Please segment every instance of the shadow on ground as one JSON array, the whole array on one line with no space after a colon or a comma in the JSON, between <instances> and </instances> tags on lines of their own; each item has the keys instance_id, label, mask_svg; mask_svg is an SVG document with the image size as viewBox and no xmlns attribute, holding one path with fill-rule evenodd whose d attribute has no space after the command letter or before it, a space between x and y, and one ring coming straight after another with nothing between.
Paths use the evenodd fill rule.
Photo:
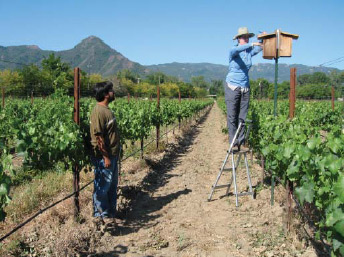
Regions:
<instances>
[{"instance_id":1,"label":"shadow on ground","mask_svg":"<svg viewBox=\"0 0 344 257\"><path fill-rule=\"evenodd\" d=\"M191 127L183 136L178 139L178 143L173 145L169 145L166 153L162 159L158 161L151 159L147 159L145 160L150 169L149 173L145 176L139 185L135 186L127 186L121 189L121 193L128 201L127 205L119 209L117 217L126 221L110 234L117 235L126 235L137 231L144 227L147 228L157 225L157 222L153 222L161 215L157 214L152 214L183 195L189 194L192 191L186 187L180 190L164 196L154 196L154 192L167 184L170 178L177 175L171 174L170 172L181 163L180 157L187 153L200 131L200 125L202 125L206 119L210 111L210 108L201 119L200 118L197 124L191 126Z\"/></svg>"}]
</instances>

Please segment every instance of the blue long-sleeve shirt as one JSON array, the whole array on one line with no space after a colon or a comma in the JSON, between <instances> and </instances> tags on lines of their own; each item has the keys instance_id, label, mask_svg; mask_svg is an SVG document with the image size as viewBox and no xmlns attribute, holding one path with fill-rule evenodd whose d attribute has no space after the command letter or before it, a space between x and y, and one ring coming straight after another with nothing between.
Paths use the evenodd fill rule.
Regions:
<instances>
[{"instance_id":1,"label":"blue long-sleeve shirt","mask_svg":"<svg viewBox=\"0 0 344 257\"><path fill-rule=\"evenodd\" d=\"M247 44L241 45L236 44L230 51L229 56L229 71L226 78L226 82L231 85L236 86L242 87L249 88L249 79L248 72L252 65L252 57L262 51L262 48L259 46L252 46L252 42Z\"/></svg>"}]
</instances>

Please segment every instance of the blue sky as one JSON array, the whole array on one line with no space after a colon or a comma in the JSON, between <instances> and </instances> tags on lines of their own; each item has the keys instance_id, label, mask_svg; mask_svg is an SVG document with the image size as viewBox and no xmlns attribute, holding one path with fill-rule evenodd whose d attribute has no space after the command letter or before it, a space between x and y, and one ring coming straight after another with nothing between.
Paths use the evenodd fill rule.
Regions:
<instances>
[{"instance_id":1,"label":"blue sky","mask_svg":"<svg viewBox=\"0 0 344 257\"><path fill-rule=\"evenodd\" d=\"M101 38L104 42L130 59L145 65L175 62L207 62L219 64L227 64L228 51L233 42L232 38L236 33L239 26L247 26L249 30L257 34L259 30L272 32L279 27L283 31L301 35L299 39L293 42L293 56L289 58L280 58L280 63L297 63L316 66L328 61L344 56L344 0L315 0L311 1L299 0L280 1L260 0L243 0L239 1L223 0L140 0L115 0L111 1L69 0L50 1L36 0L0 0L0 46L21 45L37 45L44 50L64 50L71 49L83 39L91 35ZM344 61L330 66L344 70ZM255 58L254 63L274 61L265 60L260 56Z\"/></svg>"}]
</instances>

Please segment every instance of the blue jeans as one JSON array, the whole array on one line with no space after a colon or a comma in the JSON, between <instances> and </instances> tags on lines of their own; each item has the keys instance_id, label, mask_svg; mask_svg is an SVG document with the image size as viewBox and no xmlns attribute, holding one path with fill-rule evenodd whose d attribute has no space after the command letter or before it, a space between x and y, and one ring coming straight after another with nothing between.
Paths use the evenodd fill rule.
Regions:
<instances>
[{"instance_id":1,"label":"blue jeans","mask_svg":"<svg viewBox=\"0 0 344 257\"><path fill-rule=\"evenodd\" d=\"M234 137L236 131L240 122L244 123L245 122L248 111L250 96L250 91L246 92L241 92L240 87L239 87L234 90L230 89L229 87L225 85L225 99L227 110L227 121L229 136L229 143L231 144ZM239 134L237 139L234 145L240 145L244 143L245 139L244 129L242 129Z\"/></svg>"},{"instance_id":2,"label":"blue jeans","mask_svg":"<svg viewBox=\"0 0 344 257\"><path fill-rule=\"evenodd\" d=\"M94 182L93 204L94 210L94 217L113 217L115 216L117 200L118 171L118 164L117 166L118 157L116 157L111 159L111 165L108 169L104 167L104 159L96 158L91 158L92 162L95 167L94 172L95 177Z\"/></svg>"}]
</instances>

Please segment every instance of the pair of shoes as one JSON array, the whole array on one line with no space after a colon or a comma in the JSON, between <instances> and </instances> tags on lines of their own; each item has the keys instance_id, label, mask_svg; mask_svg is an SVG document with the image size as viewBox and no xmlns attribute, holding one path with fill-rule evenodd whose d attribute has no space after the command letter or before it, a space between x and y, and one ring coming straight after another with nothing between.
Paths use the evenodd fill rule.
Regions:
<instances>
[{"instance_id":1,"label":"pair of shoes","mask_svg":"<svg viewBox=\"0 0 344 257\"><path fill-rule=\"evenodd\" d=\"M116 224L116 219L113 217L104 217L103 220L105 225L112 224Z\"/></svg>"},{"instance_id":2,"label":"pair of shoes","mask_svg":"<svg viewBox=\"0 0 344 257\"><path fill-rule=\"evenodd\" d=\"M115 218L111 217L105 217L103 218L104 222L104 230L110 230L108 229L112 230L117 228L117 223Z\"/></svg>"},{"instance_id":3,"label":"pair of shoes","mask_svg":"<svg viewBox=\"0 0 344 257\"><path fill-rule=\"evenodd\" d=\"M93 217L92 220L93 226L96 231L101 231L101 233L104 229L105 224L103 218L100 216L96 216L98 217Z\"/></svg>"}]
</instances>

